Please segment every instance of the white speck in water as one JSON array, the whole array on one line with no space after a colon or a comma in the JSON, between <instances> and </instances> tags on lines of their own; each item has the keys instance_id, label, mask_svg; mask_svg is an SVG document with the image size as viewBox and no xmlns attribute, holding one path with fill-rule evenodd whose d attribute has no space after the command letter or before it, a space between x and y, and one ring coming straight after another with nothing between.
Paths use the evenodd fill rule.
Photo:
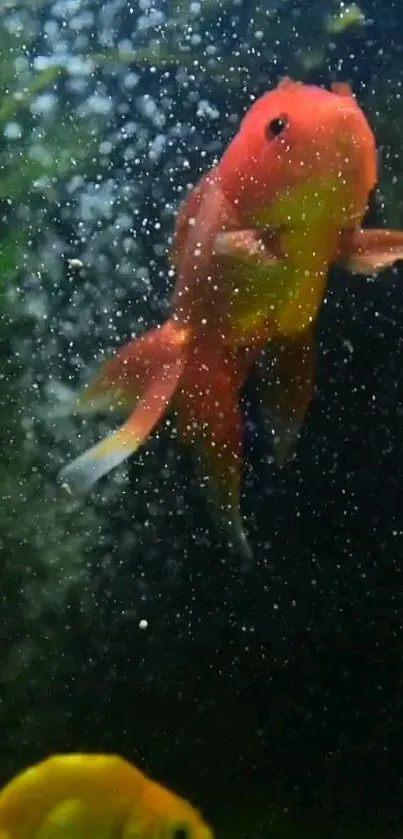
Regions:
<instances>
[{"instance_id":1,"label":"white speck in water","mask_svg":"<svg viewBox=\"0 0 403 839\"><path fill-rule=\"evenodd\" d=\"M22 134L22 130L20 125L16 122L10 122L5 126L4 131L4 135L7 139L12 140L21 138Z\"/></svg>"},{"instance_id":2,"label":"white speck in water","mask_svg":"<svg viewBox=\"0 0 403 839\"><path fill-rule=\"evenodd\" d=\"M67 261L69 268L73 270L78 270L84 267L84 263L80 260L76 258L71 258L67 260Z\"/></svg>"}]
</instances>

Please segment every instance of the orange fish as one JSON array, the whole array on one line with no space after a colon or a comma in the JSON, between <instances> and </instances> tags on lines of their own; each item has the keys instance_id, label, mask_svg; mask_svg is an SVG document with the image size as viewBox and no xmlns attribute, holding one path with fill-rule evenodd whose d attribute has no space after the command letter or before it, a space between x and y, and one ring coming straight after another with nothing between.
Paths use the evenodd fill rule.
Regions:
<instances>
[{"instance_id":1,"label":"orange fish","mask_svg":"<svg viewBox=\"0 0 403 839\"><path fill-rule=\"evenodd\" d=\"M77 753L51 756L17 775L0 792L0 839L103 839L162 839L213 839L213 834L200 815L189 803L148 778L130 763L119 756Z\"/></svg>"},{"instance_id":2,"label":"orange fish","mask_svg":"<svg viewBox=\"0 0 403 839\"><path fill-rule=\"evenodd\" d=\"M315 369L314 324L323 299L330 264L338 261L353 273L374 273L403 258L403 232L359 228L378 175L374 136L347 83L333 84L331 91L286 79L252 105L218 164L194 187L178 213L171 257L177 276L168 321L125 345L104 366L95 382L79 396L78 410L96 410L104 406L129 412L129 418L119 429L62 469L61 478L66 486L84 490L140 448L172 402L176 410L179 438L193 447L201 481L231 539L245 556L251 556L240 513L240 487L242 472L242 420L238 396L252 362L270 345L275 362L262 391L262 406L271 421L276 456L280 465L291 452L311 398Z\"/></svg>"}]
</instances>

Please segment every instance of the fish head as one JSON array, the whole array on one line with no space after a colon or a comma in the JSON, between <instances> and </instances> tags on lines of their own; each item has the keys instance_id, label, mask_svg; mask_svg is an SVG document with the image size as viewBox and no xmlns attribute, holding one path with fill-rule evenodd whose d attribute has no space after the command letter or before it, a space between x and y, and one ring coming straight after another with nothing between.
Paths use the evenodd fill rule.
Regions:
<instances>
[{"instance_id":1,"label":"fish head","mask_svg":"<svg viewBox=\"0 0 403 839\"><path fill-rule=\"evenodd\" d=\"M168 789L148 779L142 791L140 810L136 802L125 826L124 839L214 839L213 831L204 820L200 812L187 801Z\"/></svg>"},{"instance_id":2,"label":"fish head","mask_svg":"<svg viewBox=\"0 0 403 839\"><path fill-rule=\"evenodd\" d=\"M369 195L377 181L377 160L374 136L365 116L347 84L335 83L330 91L284 78L277 88L265 94L253 104L241 123L238 133L229 145L219 164L218 171L221 189L228 200L233 204L242 225L263 228L267 226L309 227L324 222L338 228L350 227L360 223L366 211Z\"/></svg>"},{"instance_id":3,"label":"fish head","mask_svg":"<svg viewBox=\"0 0 403 839\"><path fill-rule=\"evenodd\" d=\"M194 813L188 814L184 819L183 816L176 819L170 819L163 825L163 829L158 834L158 839L213 839L213 833L206 823L202 819L199 813L192 808Z\"/></svg>"}]
</instances>

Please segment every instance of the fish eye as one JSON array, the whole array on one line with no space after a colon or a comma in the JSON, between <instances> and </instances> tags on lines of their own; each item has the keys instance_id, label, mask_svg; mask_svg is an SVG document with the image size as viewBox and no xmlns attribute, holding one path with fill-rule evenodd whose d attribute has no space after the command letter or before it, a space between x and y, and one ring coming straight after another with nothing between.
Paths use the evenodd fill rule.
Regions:
<instances>
[{"instance_id":1,"label":"fish eye","mask_svg":"<svg viewBox=\"0 0 403 839\"><path fill-rule=\"evenodd\" d=\"M286 115L280 115L270 121L267 125L265 131L267 139L271 140L281 135L288 125L288 119Z\"/></svg>"},{"instance_id":2,"label":"fish eye","mask_svg":"<svg viewBox=\"0 0 403 839\"><path fill-rule=\"evenodd\" d=\"M170 825L168 835L169 839L192 839L192 833L191 829L187 823L182 822Z\"/></svg>"}]
</instances>

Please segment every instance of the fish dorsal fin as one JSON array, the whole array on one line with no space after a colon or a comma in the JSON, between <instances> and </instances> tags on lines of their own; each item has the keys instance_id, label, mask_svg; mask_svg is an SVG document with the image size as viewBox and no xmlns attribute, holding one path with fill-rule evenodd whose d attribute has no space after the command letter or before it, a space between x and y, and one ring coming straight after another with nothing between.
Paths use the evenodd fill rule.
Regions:
<instances>
[{"instance_id":1,"label":"fish dorsal fin","mask_svg":"<svg viewBox=\"0 0 403 839\"><path fill-rule=\"evenodd\" d=\"M302 82L294 80L287 76L281 78L278 84L278 89L283 90L287 90L294 89L298 88L302 86Z\"/></svg>"},{"instance_id":2,"label":"fish dorsal fin","mask_svg":"<svg viewBox=\"0 0 403 839\"><path fill-rule=\"evenodd\" d=\"M331 92L340 96L347 97L352 97L353 93L352 88L350 84L346 82L333 82L331 85Z\"/></svg>"}]
</instances>

